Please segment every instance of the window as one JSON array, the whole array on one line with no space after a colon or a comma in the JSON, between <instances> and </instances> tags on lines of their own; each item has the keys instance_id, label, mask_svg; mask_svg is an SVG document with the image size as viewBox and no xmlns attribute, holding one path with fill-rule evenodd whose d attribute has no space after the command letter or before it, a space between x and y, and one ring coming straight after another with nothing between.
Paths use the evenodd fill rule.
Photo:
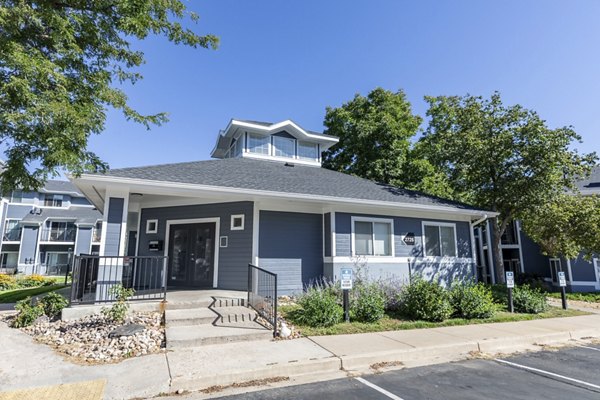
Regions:
<instances>
[{"instance_id":1,"label":"window","mask_svg":"<svg viewBox=\"0 0 600 400\"><path fill-rule=\"evenodd\" d=\"M269 155L269 148L270 136L263 136L252 134L248 134L248 151L252 153L262 154Z\"/></svg>"},{"instance_id":2,"label":"window","mask_svg":"<svg viewBox=\"0 0 600 400\"><path fill-rule=\"evenodd\" d=\"M75 241L76 232L76 228L74 222L56 221L47 221L46 226L42 233L42 241L52 241L67 242L71 242Z\"/></svg>"},{"instance_id":3,"label":"window","mask_svg":"<svg viewBox=\"0 0 600 400\"><path fill-rule=\"evenodd\" d=\"M18 220L6 220L3 238L3 241L20 241L21 237L21 233L22 231Z\"/></svg>"},{"instance_id":4,"label":"window","mask_svg":"<svg viewBox=\"0 0 600 400\"><path fill-rule=\"evenodd\" d=\"M151 220L147 220L146 227L146 233L149 234L154 234L158 232L158 221L157 219L153 219Z\"/></svg>"},{"instance_id":5,"label":"window","mask_svg":"<svg viewBox=\"0 0 600 400\"><path fill-rule=\"evenodd\" d=\"M354 255L388 256L392 256L392 226L391 221L372 220L364 219L353 220L354 232Z\"/></svg>"},{"instance_id":6,"label":"window","mask_svg":"<svg viewBox=\"0 0 600 400\"><path fill-rule=\"evenodd\" d=\"M507 225L504 233L501 238L501 243L507 245L518 244L518 236L517 232L516 221L515 222L514 220L507 224Z\"/></svg>"},{"instance_id":7,"label":"window","mask_svg":"<svg viewBox=\"0 0 600 400\"><path fill-rule=\"evenodd\" d=\"M13 269L17 268L18 262L18 252L2 252L2 254L0 254L0 268L9 269Z\"/></svg>"},{"instance_id":8,"label":"window","mask_svg":"<svg viewBox=\"0 0 600 400\"><path fill-rule=\"evenodd\" d=\"M62 195L58 195L54 194L56 195L46 195L45 199L44 200L44 206L53 207L62 207L63 200L63 196Z\"/></svg>"},{"instance_id":9,"label":"window","mask_svg":"<svg viewBox=\"0 0 600 400\"><path fill-rule=\"evenodd\" d=\"M305 142L298 142L298 158L313 161L318 159L318 145L316 144Z\"/></svg>"},{"instance_id":10,"label":"window","mask_svg":"<svg viewBox=\"0 0 600 400\"><path fill-rule=\"evenodd\" d=\"M241 214L239 215L232 215L231 218L231 230L244 230L245 215Z\"/></svg>"},{"instance_id":11,"label":"window","mask_svg":"<svg viewBox=\"0 0 600 400\"><path fill-rule=\"evenodd\" d=\"M11 193L11 203L22 203L23 199L23 192L20 190L16 190Z\"/></svg>"},{"instance_id":12,"label":"window","mask_svg":"<svg viewBox=\"0 0 600 400\"><path fill-rule=\"evenodd\" d=\"M561 260L557 258L554 258L549 260L551 277L552 282L558 284L558 271L562 271Z\"/></svg>"},{"instance_id":13,"label":"window","mask_svg":"<svg viewBox=\"0 0 600 400\"><path fill-rule=\"evenodd\" d=\"M97 221L93 229L92 234L92 241L95 242L99 242L101 241L102 231L102 221Z\"/></svg>"},{"instance_id":14,"label":"window","mask_svg":"<svg viewBox=\"0 0 600 400\"><path fill-rule=\"evenodd\" d=\"M425 238L424 243L424 251L426 256L435 257L457 257L455 226L454 224L436 224L428 223L424 225L424 234Z\"/></svg>"},{"instance_id":15,"label":"window","mask_svg":"<svg viewBox=\"0 0 600 400\"><path fill-rule=\"evenodd\" d=\"M274 149L273 156L293 158L295 157L295 139L292 139L284 137L276 136L272 136L273 140L273 145Z\"/></svg>"}]
</instances>

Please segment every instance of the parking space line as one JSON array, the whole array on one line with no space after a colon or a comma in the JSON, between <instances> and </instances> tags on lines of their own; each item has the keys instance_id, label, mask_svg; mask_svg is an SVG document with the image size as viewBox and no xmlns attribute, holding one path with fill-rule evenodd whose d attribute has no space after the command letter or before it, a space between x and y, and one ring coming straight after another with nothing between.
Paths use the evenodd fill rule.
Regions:
<instances>
[{"instance_id":1,"label":"parking space line","mask_svg":"<svg viewBox=\"0 0 600 400\"><path fill-rule=\"evenodd\" d=\"M589 387L591 388L600 390L600 386L587 382L565 376L551 372L519 364L500 359L493 359L497 362L501 363L518 368L557 378Z\"/></svg>"},{"instance_id":2,"label":"parking space line","mask_svg":"<svg viewBox=\"0 0 600 400\"><path fill-rule=\"evenodd\" d=\"M403 400L402 398L366 380L360 377L356 377L355 379L367 386L377 391L394 400Z\"/></svg>"},{"instance_id":3,"label":"parking space line","mask_svg":"<svg viewBox=\"0 0 600 400\"><path fill-rule=\"evenodd\" d=\"M592 347L581 345L577 345L577 347L583 348L596 351L600 352L600 349Z\"/></svg>"}]
</instances>

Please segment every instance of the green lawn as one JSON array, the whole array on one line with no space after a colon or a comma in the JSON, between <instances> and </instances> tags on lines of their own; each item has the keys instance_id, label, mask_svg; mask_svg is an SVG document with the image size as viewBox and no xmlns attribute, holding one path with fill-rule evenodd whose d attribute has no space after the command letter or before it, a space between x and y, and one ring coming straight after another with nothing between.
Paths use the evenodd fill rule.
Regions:
<instances>
[{"instance_id":1,"label":"green lawn","mask_svg":"<svg viewBox=\"0 0 600 400\"><path fill-rule=\"evenodd\" d=\"M493 317L488 319L470 320L454 318L438 323L423 321L409 321L396 318L392 315L386 315L383 319L376 323L364 323L354 322L337 324L331 327L315 328L294 324L295 328L305 336L312 336L348 334L387 331L441 327L500 322L524 321L528 320L583 315L590 314L582 311L568 309L564 310L554 307L550 307L548 311L540 314L527 314L511 313L504 311L497 312ZM280 309L284 317L298 307L296 306L281 306Z\"/></svg>"},{"instance_id":2,"label":"green lawn","mask_svg":"<svg viewBox=\"0 0 600 400\"><path fill-rule=\"evenodd\" d=\"M581 301L593 303L600 303L600 292L593 292L589 293L567 293L567 300ZM548 294L548 298L549 297L560 299L562 294L559 292L553 292Z\"/></svg>"},{"instance_id":3,"label":"green lawn","mask_svg":"<svg viewBox=\"0 0 600 400\"><path fill-rule=\"evenodd\" d=\"M66 287L68 285L60 284L55 284L57 285L42 286L30 288L19 289L4 291L0 292L0 303L14 303L25 298L29 296L34 296L53 291Z\"/></svg>"}]
</instances>

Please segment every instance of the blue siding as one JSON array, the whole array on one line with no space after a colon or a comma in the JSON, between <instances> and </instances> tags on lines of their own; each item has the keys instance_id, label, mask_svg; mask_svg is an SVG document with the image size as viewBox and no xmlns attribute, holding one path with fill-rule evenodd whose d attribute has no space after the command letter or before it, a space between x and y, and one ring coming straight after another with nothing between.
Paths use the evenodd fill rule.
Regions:
<instances>
[{"instance_id":1,"label":"blue siding","mask_svg":"<svg viewBox=\"0 0 600 400\"><path fill-rule=\"evenodd\" d=\"M6 218L11 219L23 219L30 212L32 208L31 205L16 205L10 204L12 205L8 205L7 211Z\"/></svg>"},{"instance_id":2,"label":"blue siding","mask_svg":"<svg viewBox=\"0 0 600 400\"><path fill-rule=\"evenodd\" d=\"M168 249L164 248L162 252L156 252L148 251L148 241L153 240L161 240L166 244L166 220L173 220L207 218L220 218L220 236L228 236L228 246L224 248L218 248L219 254L218 277L218 287L224 289L247 290L248 265L252 260L253 202L233 202L226 203L154 208L146 208L141 211L138 254L143 256L162 255L167 255ZM231 215L245 214L244 230L230 230ZM145 230L146 222L150 219L158 219L158 234L147 234Z\"/></svg>"},{"instance_id":3,"label":"blue siding","mask_svg":"<svg viewBox=\"0 0 600 400\"><path fill-rule=\"evenodd\" d=\"M525 232L521 231L521 248L523 260L524 270L527 273L538 275L547 278L551 278L549 262L549 257L543 255L539 246L528 237ZM566 271L566 264L565 264L563 266Z\"/></svg>"},{"instance_id":4,"label":"blue siding","mask_svg":"<svg viewBox=\"0 0 600 400\"><path fill-rule=\"evenodd\" d=\"M259 226L259 250L260 266L272 271L278 273L278 284L284 293L302 290L303 285L323 275L323 214L315 214L284 212L261 211Z\"/></svg>"},{"instance_id":5,"label":"blue siding","mask_svg":"<svg viewBox=\"0 0 600 400\"><path fill-rule=\"evenodd\" d=\"M394 223L394 249L396 257L422 257L422 222L450 222L440 220L403 217L393 217L382 215L373 215L340 213L336 213L336 256L351 256L351 217L354 216L380 218L393 219ZM460 221L456 222L450 221L456 224L457 243L458 247L457 251L458 257L465 258L471 258L471 244L469 223ZM415 245L406 245L402 239L409 232L415 233Z\"/></svg>"},{"instance_id":6,"label":"blue siding","mask_svg":"<svg viewBox=\"0 0 600 400\"><path fill-rule=\"evenodd\" d=\"M92 227L79 227L77 234L77 241L75 251L75 255L85 254L89 254L90 250L90 245L92 238Z\"/></svg>"},{"instance_id":7,"label":"blue siding","mask_svg":"<svg viewBox=\"0 0 600 400\"><path fill-rule=\"evenodd\" d=\"M327 213L325 214L324 215L324 253L325 257L329 257L332 255L331 252L331 236L331 213Z\"/></svg>"},{"instance_id":8,"label":"blue siding","mask_svg":"<svg viewBox=\"0 0 600 400\"><path fill-rule=\"evenodd\" d=\"M23 227L21 243L21 252L19 262L19 264L24 264L26 259L34 259L36 254L39 228L37 225L33 226L29 225Z\"/></svg>"},{"instance_id":9,"label":"blue siding","mask_svg":"<svg viewBox=\"0 0 600 400\"><path fill-rule=\"evenodd\" d=\"M104 255L111 256L119 255L120 239L124 205L124 198L111 198L108 199L109 203L106 227L106 235Z\"/></svg>"},{"instance_id":10,"label":"blue siding","mask_svg":"<svg viewBox=\"0 0 600 400\"><path fill-rule=\"evenodd\" d=\"M588 262L580 255L577 259L571 260L571 267L574 281L587 281L592 283L593 286L596 282L596 279L593 262Z\"/></svg>"}]
</instances>

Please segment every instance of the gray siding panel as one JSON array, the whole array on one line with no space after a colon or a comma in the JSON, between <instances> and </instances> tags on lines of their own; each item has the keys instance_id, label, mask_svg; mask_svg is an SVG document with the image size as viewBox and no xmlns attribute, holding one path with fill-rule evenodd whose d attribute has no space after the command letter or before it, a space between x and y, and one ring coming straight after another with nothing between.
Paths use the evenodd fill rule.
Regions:
<instances>
[{"instance_id":1,"label":"gray siding panel","mask_svg":"<svg viewBox=\"0 0 600 400\"><path fill-rule=\"evenodd\" d=\"M450 222L441 220L404 217L394 217L382 215L350 214L348 213L336 213L336 256L351 256L351 218L354 216L393 219L394 223L394 249L396 257L422 257L422 222ZM471 243L469 222L460 221L450 221L456 224L457 243L458 247L457 251L458 257L465 258L471 258ZM409 232L415 234L415 245L406 245L403 240L404 236Z\"/></svg>"},{"instance_id":2,"label":"gray siding panel","mask_svg":"<svg viewBox=\"0 0 600 400\"><path fill-rule=\"evenodd\" d=\"M92 238L92 227L80 227L77 232L77 241L75 251L75 255L85 254L89 254L90 250L90 245Z\"/></svg>"},{"instance_id":3,"label":"gray siding panel","mask_svg":"<svg viewBox=\"0 0 600 400\"><path fill-rule=\"evenodd\" d=\"M228 236L228 246L224 248L218 248L219 254L218 277L218 287L224 289L247 290L248 265L252 260L253 202L232 202L225 203L153 208L142 209L140 225L138 254L143 256L166 255L169 249L164 248L162 252L156 252L148 251L148 241L153 240L162 240L166 248L166 220L174 220L208 218L220 218L220 236ZM244 230L230 230L231 214L245 214ZM147 219L158 219L158 234L147 234L145 228Z\"/></svg>"},{"instance_id":4,"label":"gray siding panel","mask_svg":"<svg viewBox=\"0 0 600 400\"><path fill-rule=\"evenodd\" d=\"M571 260L571 268L573 276L573 281L584 281L591 282L592 286L596 283L596 279L593 262L588 262L580 255L577 259ZM563 267L566 269L566 266Z\"/></svg>"},{"instance_id":5,"label":"gray siding panel","mask_svg":"<svg viewBox=\"0 0 600 400\"><path fill-rule=\"evenodd\" d=\"M322 214L315 214L284 212L260 211L259 250L260 266L263 266L263 259L267 260L265 265L270 268L288 268L292 267L296 269L290 276L278 276L278 280L293 282L295 290L302 290L302 284L307 284L312 280L323 275L323 227ZM280 260L287 260L286 264L276 267L272 264L273 259ZM297 276L301 278L299 282Z\"/></svg>"},{"instance_id":6,"label":"gray siding panel","mask_svg":"<svg viewBox=\"0 0 600 400\"><path fill-rule=\"evenodd\" d=\"M8 205L7 209L6 218L11 219L22 219L31 211L32 207L31 205L16 205L10 204L12 205Z\"/></svg>"},{"instance_id":7,"label":"gray siding panel","mask_svg":"<svg viewBox=\"0 0 600 400\"><path fill-rule=\"evenodd\" d=\"M473 265L469 263L452 262L436 263L429 262L423 259L417 259L411 267L411 272L412 276L419 276L426 280L434 281L445 287L449 288L454 281L464 281L473 277Z\"/></svg>"},{"instance_id":8,"label":"gray siding panel","mask_svg":"<svg viewBox=\"0 0 600 400\"><path fill-rule=\"evenodd\" d=\"M122 218L124 206L124 198L111 198L108 199L109 203L106 227L106 235L104 255L111 256L115 256L119 254L120 240L122 222Z\"/></svg>"},{"instance_id":9,"label":"gray siding panel","mask_svg":"<svg viewBox=\"0 0 600 400\"><path fill-rule=\"evenodd\" d=\"M19 264L24 264L26 259L31 259L35 258L37 247L38 236L39 228L38 226L24 226L22 231L21 248L21 253L20 255Z\"/></svg>"},{"instance_id":10,"label":"gray siding panel","mask_svg":"<svg viewBox=\"0 0 600 400\"><path fill-rule=\"evenodd\" d=\"M277 283L278 294L283 295L287 295L297 293L303 291L302 270L302 259L276 258L260 258L260 267L277 274L278 284Z\"/></svg>"},{"instance_id":11,"label":"gray siding panel","mask_svg":"<svg viewBox=\"0 0 600 400\"><path fill-rule=\"evenodd\" d=\"M521 242L524 271L527 273L538 275L547 278L551 278L550 272L549 257L543 255L539 246L534 242L522 231L521 234ZM564 265L564 266L566 270L566 265Z\"/></svg>"},{"instance_id":12,"label":"gray siding panel","mask_svg":"<svg viewBox=\"0 0 600 400\"><path fill-rule=\"evenodd\" d=\"M324 216L324 253L325 257L329 257L332 255L331 252L331 213L325 213Z\"/></svg>"}]
</instances>

